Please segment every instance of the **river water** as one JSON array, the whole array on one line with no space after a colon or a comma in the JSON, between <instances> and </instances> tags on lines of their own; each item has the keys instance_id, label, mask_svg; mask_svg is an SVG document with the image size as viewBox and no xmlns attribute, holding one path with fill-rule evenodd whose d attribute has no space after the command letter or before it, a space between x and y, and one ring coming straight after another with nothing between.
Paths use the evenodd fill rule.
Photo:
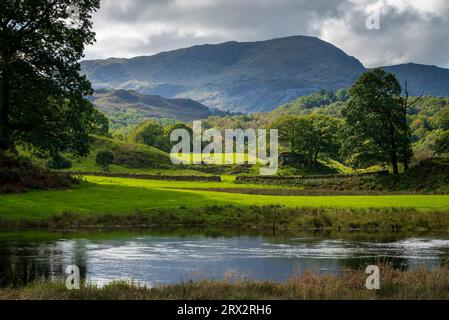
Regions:
<instances>
[{"instance_id":1,"label":"river water","mask_svg":"<svg viewBox=\"0 0 449 320\"><path fill-rule=\"evenodd\" d=\"M449 237L421 235L334 235L330 236L321 234L275 237L271 236L249 235L208 236L199 234L124 233L97 232L80 234L29 233L0 233L0 286L22 285L35 280L64 279L66 266L76 265L80 268L82 277L95 284L102 285L115 280L133 280L139 283L149 285L176 283L190 280L213 279L226 279L230 280L247 279L282 281L307 270L315 272L337 274L348 268L366 268L367 265L388 262L397 268L408 269L423 267L431 269L440 266L449 265Z\"/></svg>"}]
</instances>

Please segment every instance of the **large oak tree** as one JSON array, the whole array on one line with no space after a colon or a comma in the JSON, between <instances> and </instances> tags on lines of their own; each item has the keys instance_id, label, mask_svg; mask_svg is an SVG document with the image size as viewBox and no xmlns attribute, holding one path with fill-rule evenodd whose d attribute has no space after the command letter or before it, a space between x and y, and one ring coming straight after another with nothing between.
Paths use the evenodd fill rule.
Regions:
<instances>
[{"instance_id":1,"label":"large oak tree","mask_svg":"<svg viewBox=\"0 0 449 320\"><path fill-rule=\"evenodd\" d=\"M402 162L406 168L412 156L410 130L407 121L407 109L410 105L406 98L402 97L402 88L395 76L380 69L376 69L363 73L350 90L350 99L342 112L346 120L346 136L344 142L344 147L356 162L363 165L370 165L382 163L391 165L395 174L399 172L398 162Z\"/></svg>"},{"instance_id":2,"label":"large oak tree","mask_svg":"<svg viewBox=\"0 0 449 320\"><path fill-rule=\"evenodd\" d=\"M88 152L88 134L93 116L93 107L84 97L92 93L91 85L85 76L80 75L80 67L79 62L82 58L85 46L94 42L94 35L92 28L91 14L99 8L99 0L82 0L78 1L62 0L1 0L0 5L0 152L10 148L17 144L29 145L38 150L53 153L63 149L70 149L81 154ZM78 25L74 28L71 18L75 18ZM72 11L74 4L78 8ZM79 16L72 16L79 12Z\"/></svg>"}]
</instances>

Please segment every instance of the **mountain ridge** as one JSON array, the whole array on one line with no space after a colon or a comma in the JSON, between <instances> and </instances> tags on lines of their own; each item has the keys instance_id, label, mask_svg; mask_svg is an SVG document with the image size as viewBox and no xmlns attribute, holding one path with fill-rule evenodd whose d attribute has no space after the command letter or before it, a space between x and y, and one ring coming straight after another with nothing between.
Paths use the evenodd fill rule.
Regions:
<instances>
[{"instance_id":1,"label":"mountain ridge","mask_svg":"<svg viewBox=\"0 0 449 320\"><path fill-rule=\"evenodd\" d=\"M358 76L367 70L360 61L330 43L315 37L301 36L291 36L268 40L249 42L228 41L223 43L201 45L163 52L150 56L141 56L128 59L116 58L101 60L87 60L82 62L82 70L92 82L95 89L101 88L133 90L143 94L158 95L168 98L189 98L215 109L243 112L269 111L298 97L325 90L335 90L351 86ZM413 64L382 67L389 71L393 71L402 83L407 80L411 94L418 95L423 91L430 95L449 95L449 70L437 67ZM436 80L432 78L432 74L439 74Z\"/></svg>"},{"instance_id":2,"label":"mountain ridge","mask_svg":"<svg viewBox=\"0 0 449 320\"><path fill-rule=\"evenodd\" d=\"M168 118L177 119L183 121L191 121L204 118L214 114L213 110L191 99L167 99L157 95L145 95L134 91L124 90L114 90L98 89L89 99L98 109L108 115L114 115L113 119L118 116L122 118L133 118L133 115L136 119L151 118L160 118L158 119Z\"/></svg>"}]
</instances>

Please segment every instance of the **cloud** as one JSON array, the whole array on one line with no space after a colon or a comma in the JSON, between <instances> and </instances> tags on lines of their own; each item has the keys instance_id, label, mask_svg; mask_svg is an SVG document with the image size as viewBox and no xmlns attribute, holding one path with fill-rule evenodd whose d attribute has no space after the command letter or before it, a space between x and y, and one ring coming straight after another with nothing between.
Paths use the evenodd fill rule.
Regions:
<instances>
[{"instance_id":1,"label":"cloud","mask_svg":"<svg viewBox=\"0 0 449 320\"><path fill-rule=\"evenodd\" d=\"M159 52L206 43L218 43L231 40L244 41L255 41L300 34L316 36L330 42L359 59L367 66L385 65L412 62L449 66L449 42L447 36L449 29L449 2L444 0L331 0L187 0L102 0L101 10L94 15L94 27L97 34L97 43L86 50L86 58L129 57L154 54ZM366 18L378 7L380 11L380 30L368 30L365 25Z\"/></svg>"}]
</instances>

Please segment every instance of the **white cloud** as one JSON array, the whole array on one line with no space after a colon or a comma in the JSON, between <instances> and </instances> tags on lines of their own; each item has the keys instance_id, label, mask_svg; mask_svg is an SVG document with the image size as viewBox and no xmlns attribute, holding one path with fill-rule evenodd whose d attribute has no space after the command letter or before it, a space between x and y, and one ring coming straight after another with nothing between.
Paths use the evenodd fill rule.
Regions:
<instances>
[{"instance_id":1,"label":"white cloud","mask_svg":"<svg viewBox=\"0 0 449 320\"><path fill-rule=\"evenodd\" d=\"M216 43L233 40L242 41L253 41L300 34L317 36L332 43L360 60L367 66L385 65L412 62L449 66L449 43L447 39L449 28L449 0L317 0L313 1L299 0L114 0L102 0L102 7L94 17L94 27L97 33L97 43L86 51L87 58L128 57L154 54L158 52L205 43ZM365 26L366 17L377 7L381 8L381 30L368 30Z\"/></svg>"}]
</instances>

